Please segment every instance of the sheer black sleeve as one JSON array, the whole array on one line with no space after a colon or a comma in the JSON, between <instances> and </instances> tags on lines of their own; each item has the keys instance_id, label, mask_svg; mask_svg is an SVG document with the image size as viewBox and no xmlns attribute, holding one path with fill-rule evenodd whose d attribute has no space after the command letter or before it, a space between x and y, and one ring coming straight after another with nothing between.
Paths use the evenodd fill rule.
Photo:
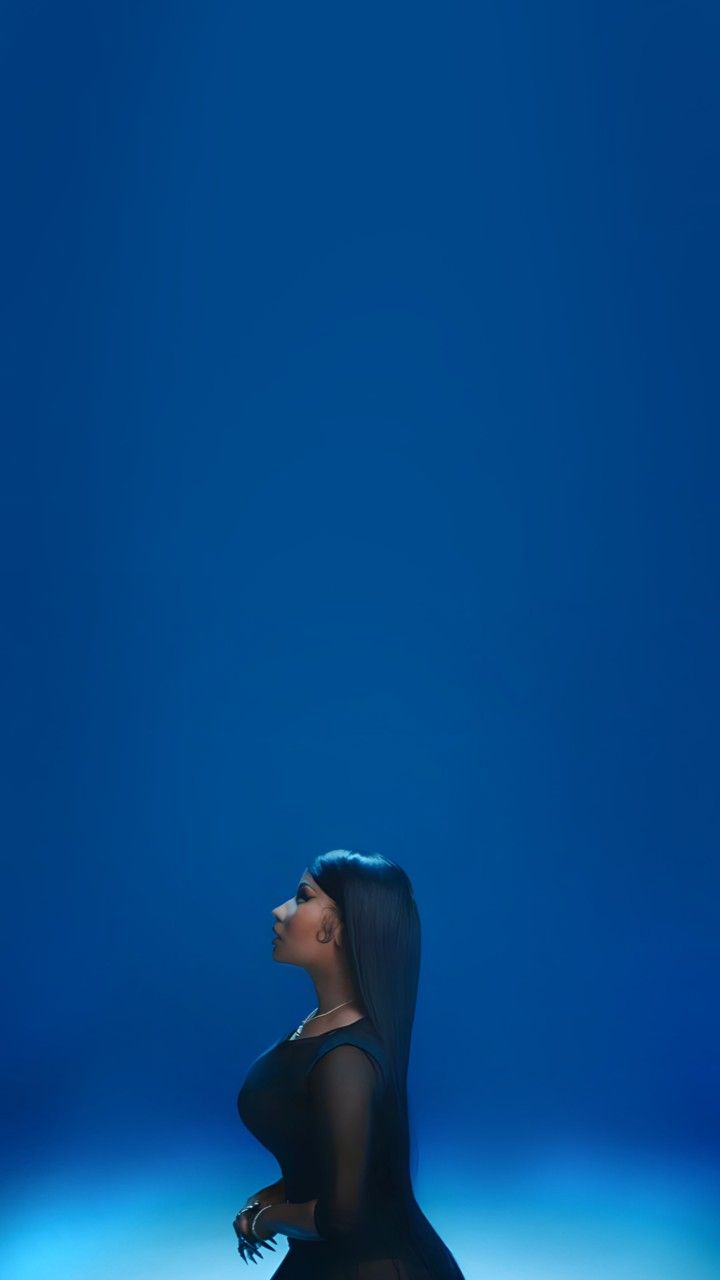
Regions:
<instances>
[{"instance_id":1,"label":"sheer black sleeve","mask_svg":"<svg viewBox=\"0 0 720 1280\"><path fill-rule=\"evenodd\" d=\"M372 1056L356 1045L340 1044L325 1053L313 1066L308 1077L308 1087L315 1115L321 1173L321 1183L314 1214L315 1227L322 1239L344 1239L362 1226L366 1205L366 1179L373 1136L377 1118L377 1106L382 1088L382 1075Z\"/></svg>"}]
</instances>

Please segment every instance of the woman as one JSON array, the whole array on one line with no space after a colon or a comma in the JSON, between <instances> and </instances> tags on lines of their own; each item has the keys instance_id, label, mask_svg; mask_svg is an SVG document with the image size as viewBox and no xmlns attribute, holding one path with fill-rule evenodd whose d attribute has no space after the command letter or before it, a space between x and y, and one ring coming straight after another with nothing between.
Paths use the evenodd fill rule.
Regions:
<instances>
[{"instance_id":1,"label":"woman","mask_svg":"<svg viewBox=\"0 0 720 1280\"><path fill-rule=\"evenodd\" d=\"M420 963L420 924L410 879L399 866L382 856L337 850L318 856L303 873L295 896L273 910L273 958L306 969L314 983L317 1006L291 1035L286 1033L252 1063L236 1101L242 1122L277 1159L283 1177L252 1195L233 1223L244 1260L258 1256L264 1242L270 1250L278 1232L288 1236L288 1251L272 1280L464 1280L456 1261L418 1206L412 1188L407 1076Z\"/></svg>"}]
</instances>

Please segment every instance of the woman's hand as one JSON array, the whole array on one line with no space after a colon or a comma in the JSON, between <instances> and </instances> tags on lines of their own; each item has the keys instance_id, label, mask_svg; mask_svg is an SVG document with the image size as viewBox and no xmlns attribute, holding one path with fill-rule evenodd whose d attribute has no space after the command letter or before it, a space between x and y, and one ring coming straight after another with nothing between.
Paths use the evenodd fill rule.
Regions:
<instances>
[{"instance_id":1,"label":"woman's hand","mask_svg":"<svg viewBox=\"0 0 720 1280\"><path fill-rule=\"evenodd\" d=\"M276 1238L272 1234L265 1240L257 1240L252 1233L251 1224L253 1217L263 1206L284 1202L284 1180L280 1179L275 1183L263 1188L249 1197L244 1207L238 1213L232 1223L238 1238L238 1250L245 1262L251 1256L254 1262L257 1256L262 1256L261 1249L264 1245L274 1252L274 1246L268 1242ZM258 1225L262 1228L262 1219Z\"/></svg>"},{"instance_id":2,"label":"woman's hand","mask_svg":"<svg viewBox=\"0 0 720 1280\"><path fill-rule=\"evenodd\" d=\"M255 1262L257 1257L262 1255L261 1251L264 1246L274 1252L275 1246L269 1242L275 1239L274 1235L262 1241L255 1238L251 1230L251 1220L263 1204L248 1205L247 1211L241 1210L234 1219L233 1224L238 1240L238 1251L245 1262L250 1258Z\"/></svg>"}]
</instances>

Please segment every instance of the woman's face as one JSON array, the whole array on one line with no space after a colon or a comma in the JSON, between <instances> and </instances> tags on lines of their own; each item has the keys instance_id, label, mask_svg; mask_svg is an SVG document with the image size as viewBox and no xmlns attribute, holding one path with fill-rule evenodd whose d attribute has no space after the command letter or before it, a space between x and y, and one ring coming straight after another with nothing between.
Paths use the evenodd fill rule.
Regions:
<instances>
[{"instance_id":1,"label":"woman's face","mask_svg":"<svg viewBox=\"0 0 720 1280\"><path fill-rule=\"evenodd\" d=\"M308 968L326 967L337 963L337 948L340 944L342 929L333 900L328 898L305 868L293 896L280 906L273 909L272 914L274 918L272 949L274 959Z\"/></svg>"}]
</instances>

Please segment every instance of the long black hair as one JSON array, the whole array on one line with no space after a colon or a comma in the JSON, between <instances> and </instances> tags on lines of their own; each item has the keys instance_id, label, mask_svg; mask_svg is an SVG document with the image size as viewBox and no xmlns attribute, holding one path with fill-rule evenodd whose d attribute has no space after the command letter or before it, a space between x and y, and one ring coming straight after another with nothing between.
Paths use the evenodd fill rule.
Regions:
<instances>
[{"instance_id":1,"label":"long black hair","mask_svg":"<svg viewBox=\"0 0 720 1280\"><path fill-rule=\"evenodd\" d=\"M410 1122L407 1080L421 959L421 925L410 876L396 863L382 854L338 849L317 856L307 867L314 880L335 903L343 927L345 948L352 978L365 1011L383 1043L389 1064L394 1103L392 1110L394 1133L392 1150L396 1187L401 1194L412 1193L412 1182L417 1170L417 1154Z\"/></svg>"},{"instance_id":2,"label":"long black hair","mask_svg":"<svg viewBox=\"0 0 720 1280\"><path fill-rule=\"evenodd\" d=\"M417 1153L409 1113L407 1079L420 969L421 932L419 915L410 878L399 865L382 855L354 850L337 849L317 856L307 867L317 884L333 900L344 930L344 944L357 994L383 1044L390 1072L391 1111L388 1117L393 1137L386 1150L391 1189L402 1211L416 1251L429 1273L441 1280L465 1280L456 1260L418 1205L412 1185L417 1171Z\"/></svg>"}]
</instances>

